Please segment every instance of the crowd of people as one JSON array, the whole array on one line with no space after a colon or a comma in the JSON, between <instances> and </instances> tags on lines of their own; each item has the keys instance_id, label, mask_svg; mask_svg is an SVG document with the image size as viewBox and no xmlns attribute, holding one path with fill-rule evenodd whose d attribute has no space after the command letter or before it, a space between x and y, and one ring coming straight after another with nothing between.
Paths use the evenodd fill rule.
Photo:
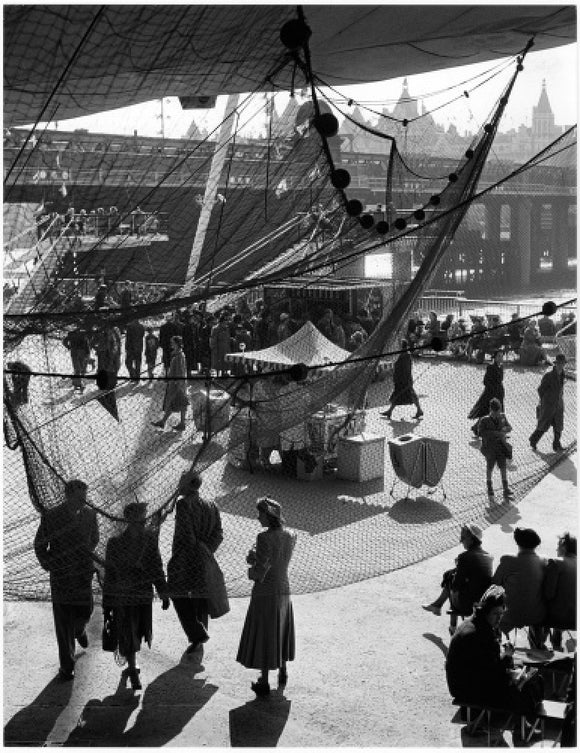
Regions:
<instances>
[{"instance_id":1,"label":"crowd of people","mask_svg":"<svg viewBox=\"0 0 580 753\"><path fill-rule=\"evenodd\" d=\"M558 537L555 556L551 558L540 557L535 551L542 541L536 531L529 528L516 528L513 535L518 553L503 555L494 573L492 556L482 548L483 534L476 524L466 524L461 529L460 540L465 550L456 557L455 567L442 574L441 591L436 600L422 607L439 617L445 602L449 603L451 641L446 661L446 676L451 695L463 703L510 710L523 714L533 711L536 702L542 699L542 685L537 680L527 683L525 674L513 672L514 641L510 642L510 636L516 628L527 630L530 647L545 651L548 637L554 652L563 652L563 631L576 630L577 539L567 532ZM565 658L567 672L571 670L570 659Z\"/></svg>"},{"instance_id":2,"label":"crowd of people","mask_svg":"<svg viewBox=\"0 0 580 753\"><path fill-rule=\"evenodd\" d=\"M447 314L442 321L436 311L430 311L427 320L417 311L409 319L405 336L416 356L421 356L421 350L431 349L438 351L447 350L456 358L483 363L486 355L491 355L500 348L507 352L511 351L518 355L521 366L535 366L548 360L542 344L553 340L558 333L575 334L575 315L571 312L564 312L557 324L551 316L543 315L540 319L530 318L522 318L515 311L508 322L503 322L501 316L497 314L462 316L456 319L454 314Z\"/></svg>"},{"instance_id":3,"label":"crowd of people","mask_svg":"<svg viewBox=\"0 0 580 753\"><path fill-rule=\"evenodd\" d=\"M165 611L172 604L189 643L186 654L197 653L209 639L209 618L218 619L230 611L224 579L215 555L224 538L219 507L200 495L201 477L192 470L181 475L176 494L174 535L171 555L165 570L158 544L158 526L147 522L147 505L132 501L123 509L124 529L107 542L104 564L103 595L103 650L117 652L127 665L123 672L134 690L142 689L138 655L143 642L151 646L153 634L153 597L156 590ZM65 683L75 678L75 644L86 650L89 644L86 628L93 611L93 578L96 568L95 550L99 542L99 528L96 513L88 503L88 486L81 479L73 479L64 485L64 501L54 508L43 511L34 542L35 553L41 566L49 572L55 632L59 658L59 679ZM247 554L248 577L254 584L236 659L246 668L259 670L260 676L251 686L256 695L262 696L270 693L269 672L278 669L278 684L283 687L288 680L287 663L295 658L295 631L288 571L297 536L286 528L280 504L271 498L263 497L256 502L258 520L263 529Z\"/></svg>"}]
</instances>

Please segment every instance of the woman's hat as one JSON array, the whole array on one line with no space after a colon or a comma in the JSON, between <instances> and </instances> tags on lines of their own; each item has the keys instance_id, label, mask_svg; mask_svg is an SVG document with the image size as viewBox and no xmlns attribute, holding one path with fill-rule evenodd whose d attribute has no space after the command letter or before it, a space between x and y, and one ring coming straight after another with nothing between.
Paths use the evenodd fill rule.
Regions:
<instances>
[{"instance_id":1,"label":"woman's hat","mask_svg":"<svg viewBox=\"0 0 580 753\"><path fill-rule=\"evenodd\" d=\"M516 527L513 535L516 543L519 546L526 549L533 549L541 544L541 538L533 529Z\"/></svg>"},{"instance_id":2,"label":"woman's hat","mask_svg":"<svg viewBox=\"0 0 580 753\"><path fill-rule=\"evenodd\" d=\"M200 488L202 483L202 480L200 476L195 470L190 470L183 473L180 478L179 483L179 489L194 489L196 490Z\"/></svg>"},{"instance_id":3,"label":"woman's hat","mask_svg":"<svg viewBox=\"0 0 580 753\"><path fill-rule=\"evenodd\" d=\"M276 501L267 497L259 498L256 504L257 509L265 513L271 517L277 520L281 523L285 522L283 517L282 517L280 504Z\"/></svg>"},{"instance_id":4,"label":"woman's hat","mask_svg":"<svg viewBox=\"0 0 580 753\"><path fill-rule=\"evenodd\" d=\"M132 502L125 506L123 512L125 519L129 522L133 522L144 521L146 517L146 513L147 505L144 503Z\"/></svg>"},{"instance_id":5,"label":"woman's hat","mask_svg":"<svg viewBox=\"0 0 580 753\"><path fill-rule=\"evenodd\" d=\"M482 542L482 538L483 536L482 531L480 527L474 524L463 524L462 527L462 531L466 531L475 539L480 543Z\"/></svg>"}]
</instances>

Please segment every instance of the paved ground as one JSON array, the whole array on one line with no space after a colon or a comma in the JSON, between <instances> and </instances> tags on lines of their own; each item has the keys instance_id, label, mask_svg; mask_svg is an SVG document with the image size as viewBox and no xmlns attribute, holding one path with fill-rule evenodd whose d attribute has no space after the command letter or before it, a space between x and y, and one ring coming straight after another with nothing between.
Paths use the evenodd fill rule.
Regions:
<instances>
[{"instance_id":1,"label":"paved ground","mask_svg":"<svg viewBox=\"0 0 580 753\"><path fill-rule=\"evenodd\" d=\"M226 536L217 554L231 595L247 596L251 583L246 579L245 556L258 531L254 505L257 497L269 493L282 503L288 524L298 532L298 542L290 573L295 593L310 593L340 586L390 572L439 553L455 543L461 523L468 520L485 528L518 504L557 459L551 448L551 436L543 437L535 454L529 446L528 437L535 425L536 390L545 368L523 369L511 361L505 370L506 410L513 427L514 458L508 470L516 498L512 506L504 503L496 470L497 498L490 503L485 490L485 464L466 415L481 392L485 367L423 357L414 364L415 383L425 414L421 421L413 421L414 406L398 407L391 422L379 415L392 389L388 381L371 384L365 430L388 440L408 433L449 441L449 457L441 488L431 497L396 480L387 450L382 477L362 483L344 481L331 474L318 481L304 482L277 473L249 472L232 467L222 455L203 474L202 494L219 502ZM135 494L153 511L168 499L182 470L190 466L201 440L191 420L183 435L171 430L160 432L151 427L150 420L159 416L164 384L126 384L118 389L119 424L96 401L94 384L81 397L73 394L69 380L46 380L46 393L35 380L32 398L25 410L34 429L33 438L66 479L79 474L89 483L91 503L104 512L121 515L122 505ZM27 598L48 597L48 577L38 564L31 547L39 516L22 498L26 485L16 453L4 451L4 592ZM562 443L569 448L576 440L576 382L566 382L566 419ZM171 551L173 516L169 516L161 531L161 551L166 563ZM106 515L100 516L101 536L99 553L103 556L108 534L115 530ZM212 441L208 453L224 449Z\"/></svg>"},{"instance_id":2,"label":"paved ground","mask_svg":"<svg viewBox=\"0 0 580 753\"><path fill-rule=\"evenodd\" d=\"M173 611L163 612L156 604L154 648L140 652L144 690L136 695L120 683L120 671L111 657L100 650L101 609L96 609L89 629L90 647L79 651L75 684L54 683L57 662L50 605L46 603L4 603L4 709L6 745L256 747L453 747L481 745L481 739L468 738L450 703L442 668L449 639L446 620L424 612L419 606L437 595L441 571L450 566L459 546L382 576L332 590L293 597L297 629L297 659L289 667L289 682L284 692L276 692L267 700L256 700L248 685L255 675L234 661L248 598L233 599L231 612L211 625L211 638L201 662L182 654L186 644ZM484 546L496 557L515 550L511 533L516 525L533 526L542 536L541 553L554 555L557 535L567 529L578 532L576 456L565 460L524 498L485 531ZM512 745L511 735L505 734L505 745Z\"/></svg>"}]
</instances>

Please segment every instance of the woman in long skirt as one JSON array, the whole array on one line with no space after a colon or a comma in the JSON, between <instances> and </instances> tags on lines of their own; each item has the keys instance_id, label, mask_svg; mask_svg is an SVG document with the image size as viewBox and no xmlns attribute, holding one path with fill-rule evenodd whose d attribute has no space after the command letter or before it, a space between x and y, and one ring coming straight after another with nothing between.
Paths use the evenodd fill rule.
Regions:
<instances>
[{"instance_id":1,"label":"woman in long skirt","mask_svg":"<svg viewBox=\"0 0 580 753\"><path fill-rule=\"evenodd\" d=\"M495 398L500 401L502 412L504 409L504 400L505 392L503 382L504 371L502 363L503 361L503 351L497 350L493 352L492 363L487 366L483 381L484 389L482 393L468 415L468 419L472 420L477 419L476 423L472 426L472 430L476 437L479 436L479 420L489 414L489 406L491 399Z\"/></svg>"},{"instance_id":2,"label":"woman in long skirt","mask_svg":"<svg viewBox=\"0 0 580 753\"><path fill-rule=\"evenodd\" d=\"M185 429L185 419L189 400L187 394L187 372L185 356L182 347L183 345L182 336L172 336L171 341L172 354L167 377L168 381L163 406L164 414L161 420L152 423L152 425L160 428L164 428L165 424L172 412L180 412L181 418L180 423L174 426L175 429L181 431Z\"/></svg>"},{"instance_id":3,"label":"woman in long skirt","mask_svg":"<svg viewBox=\"0 0 580 753\"><path fill-rule=\"evenodd\" d=\"M254 582L251 598L240 641L236 660L244 666L262 671L259 679L251 687L257 695L267 695L271 691L268 679L269 671L278 669L278 685L285 685L287 681L287 662L293 660L295 655L295 643L294 622L288 575L288 568L296 540L295 534L285 530L279 503L265 496L257 501L258 521L266 530L258 534L255 549L251 549L246 560L250 566L248 575Z\"/></svg>"},{"instance_id":4,"label":"woman in long skirt","mask_svg":"<svg viewBox=\"0 0 580 753\"><path fill-rule=\"evenodd\" d=\"M400 344L403 350L395 362L393 373L393 391L389 399L390 405L389 409L381 414L390 420L394 407L401 405L405 405L414 404L417 410L415 419L421 418L423 414L418 397L413 387L412 366L412 360L409 350L409 345L407 341L403 339Z\"/></svg>"},{"instance_id":5,"label":"woman in long skirt","mask_svg":"<svg viewBox=\"0 0 580 753\"><path fill-rule=\"evenodd\" d=\"M118 640L118 652L127 660L129 678L133 689L141 689L140 671L136 657L143 639L150 647L152 639L152 613L153 585L163 601L162 609L167 609L170 604L167 593L167 586L155 533L145 527L146 517L146 505L134 502L127 505L123 511L127 526L124 532L109 540L106 551L103 593L103 606L106 620L114 623Z\"/></svg>"}]
</instances>

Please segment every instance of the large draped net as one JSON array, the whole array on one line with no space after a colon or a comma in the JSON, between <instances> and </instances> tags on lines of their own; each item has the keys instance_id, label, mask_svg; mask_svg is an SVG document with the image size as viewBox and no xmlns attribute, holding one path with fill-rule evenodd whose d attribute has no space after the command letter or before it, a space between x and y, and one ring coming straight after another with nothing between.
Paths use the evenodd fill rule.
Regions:
<instances>
[{"instance_id":1,"label":"large draped net","mask_svg":"<svg viewBox=\"0 0 580 753\"><path fill-rule=\"evenodd\" d=\"M158 531L163 562L170 558L177 482L183 472L193 467L203 476L202 494L216 501L222 513L224 540L217 554L230 596L247 595L251 584L246 577L245 555L257 532L255 499L267 493L281 501L287 521L300 535L290 574L295 593L335 587L404 566L455 543L459 523L470 521L486 525L507 511L507 503L490 503L484 490L484 461L476 445L466 439L467 413L481 391L484 365L458 362L427 347L413 363L415 385L427 413L420 428L407 417L388 425L378 414L392 392L392 368L410 319L428 288L444 278L461 238L463 254L477 258L482 238L464 231L476 201L543 183L548 172L566 185L574 171L576 128L572 128L521 167L497 171L497 180L482 189L479 182L517 73L471 144L445 175L410 157L392 139L387 170L382 173L389 203L383 219L391 226L381 235L372 235L344 208L352 193L331 185L340 157L334 139L320 134L313 122L329 109L316 97L297 114L296 129L278 133L271 120L267 142L251 148L253 158L235 162L236 150L251 149L240 141L241 120L255 111L239 107L229 141L215 148L203 140L193 141L170 162L147 155L135 184L117 208L119 225L157 191L164 191L159 210L171 216L172 253L156 254L155 240L145 258L125 249L109 225L90 251L66 256L77 240L75 227L38 224L22 195L17 176L41 169L47 154L38 147L16 148L5 188L5 226L11 229L6 242L33 246L38 262L4 317L5 382L4 587L6 599L48 599L49 578L36 561L32 544L41 513L63 503L65 481L80 477L89 485L89 504L98 514L100 540L93 558L101 576L107 541L124 527L123 507L136 500L147 504L148 523ZM409 280L386 286L382 316L366 343L338 359L308 354L310 327L295 334L295 364L269 363L265 356L258 371L237 354L241 372L226 376L200 372L187 380L193 416L183 432L156 432L150 425L160 414L168 379L158 363L153 381L143 372L137 381L128 378L123 368L113 384L89 379L87 392L70 394L71 359L62 341L72 329L100 333L137 320L157 328L167 314L191 306L199 323L202 309L215 311L281 282L306 289L327 285L329 302L337 280L355 261L376 248L393 254L394 265L411 251L417 269ZM336 435L364 431L391 439L413 432L450 443L443 498L388 494L395 477L386 457L384 478L358 484L337 479L326 456L328 438L304 440L304 428L313 417L324 412L343 416L333 424ZM505 367L506 411L513 426L514 461L509 476L518 500L576 445L575 333L554 338L551 354L566 354L564 453L531 453L527 438L535 426L536 391L544 368L522 368L514 361ZM78 281L96 276L103 262L102 241L106 238L120 249L111 274L118 281L133 279L170 286L159 300L119 308L81 309L74 305ZM182 210L177 196L208 176L218 148L226 149L222 172L227 194L214 205L194 278L185 278L192 233L202 210L193 202ZM283 471L263 472L258 447L278 447L284 434L302 451L294 462L325 461L325 481L301 481ZM76 155L76 168L84 172L99 203L98 175L123 170L122 157L106 151ZM396 209L417 204L413 180L420 170L432 200L395 224ZM541 314L541 305L519 308L522 321ZM22 378L27 382L27 400L20 399ZM551 312L558 318L575 304ZM457 335L456 345L467 341L468 335ZM7 264L14 264L14 253L6 253Z\"/></svg>"}]
</instances>

